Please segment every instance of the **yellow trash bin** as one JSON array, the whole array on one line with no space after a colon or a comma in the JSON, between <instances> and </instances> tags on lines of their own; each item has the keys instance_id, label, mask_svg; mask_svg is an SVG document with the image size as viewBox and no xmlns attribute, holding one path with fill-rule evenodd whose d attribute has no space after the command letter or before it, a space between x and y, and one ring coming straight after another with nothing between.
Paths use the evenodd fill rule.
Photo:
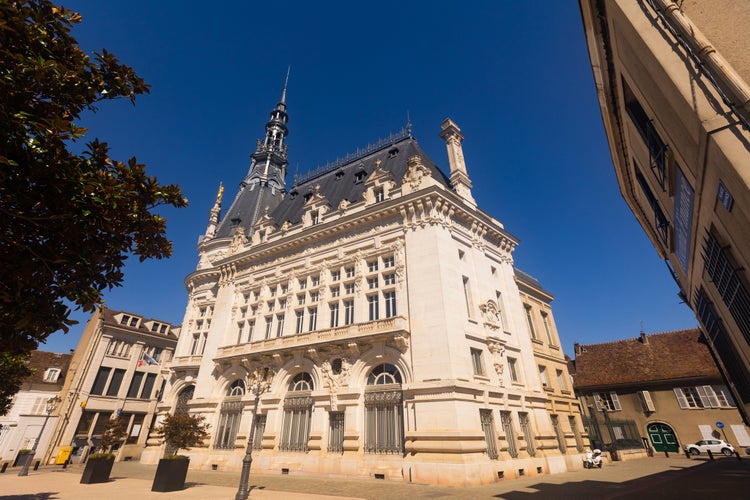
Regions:
<instances>
[{"instance_id":1,"label":"yellow trash bin","mask_svg":"<svg viewBox=\"0 0 750 500\"><path fill-rule=\"evenodd\" d=\"M72 450L72 446L64 446L62 447L61 447L56 460L56 464L63 464L67 461L70 456Z\"/></svg>"}]
</instances>

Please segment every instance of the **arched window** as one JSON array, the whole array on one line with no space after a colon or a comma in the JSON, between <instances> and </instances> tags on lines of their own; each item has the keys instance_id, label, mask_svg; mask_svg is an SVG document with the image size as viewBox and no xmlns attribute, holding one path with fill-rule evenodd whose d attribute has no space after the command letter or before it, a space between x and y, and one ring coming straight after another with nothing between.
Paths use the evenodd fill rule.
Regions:
<instances>
[{"instance_id":1,"label":"arched window","mask_svg":"<svg viewBox=\"0 0 750 500\"><path fill-rule=\"evenodd\" d=\"M192 385L186 387L179 393L175 410L175 414L187 413L188 409L188 402L193 398L195 387Z\"/></svg>"},{"instance_id":2,"label":"arched window","mask_svg":"<svg viewBox=\"0 0 750 500\"><path fill-rule=\"evenodd\" d=\"M292 379L288 387L289 392L284 400L284 412L281 437L279 447L280 451L308 451L308 447L313 401L309 394L301 391L312 391L314 387L312 378L309 373L301 372Z\"/></svg>"},{"instance_id":3,"label":"arched window","mask_svg":"<svg viewBox=\"0 0 750 500\"><path fill-rule=\"evenodd\" d=\"M227 391L227 396L244 396L246 390L244 380L238 379L230 385Z\"/></svg>"},{"instance_id":4,"label":"arched window","mask_svg":"<svg viewBox=\"0 0 750 500\"><path fill-rule=\"evenodd\" d=\"M309 391L313 390L313 382L311 376L306 372L301 372L294 377L291 381L289 385L289 391Z\"/></svg>"},{"instance_id":5,"label":"arched window","mask_svg":"<svg viewBox=\"0 0 750 500\"><path fill-rule=\"evenodd\" d=\"M222 402L219 423L215 437L214 447L218 449L234 449L242 414L243 403L237 399L245 395L246 388L243 379L237 379L227 389L225 401Z\"/></svg>"},{"instance_id":6,"label":"arched window","mask_svg":"<svg viewBox=\"0 0 750 500\"><path fill-rule=\"evenodd\" d=\"M393 364L382 364L375 367L369 374L365 394L365 453L383 453L390 454L403 453L403 420L401 383L402 379L400 372Z\"/></svg>"},{"instance_id":7,"label":"arched window","mask_svg":"<svg viewBox=\"0 0 750 500\"><path fill-rule=\"evenodd\" d=\"M389 364L381 364L373 369L368 377L368 385L400 384L402 383L401 375L397 368L393 365Z\"/></svg>"}]
</instances>

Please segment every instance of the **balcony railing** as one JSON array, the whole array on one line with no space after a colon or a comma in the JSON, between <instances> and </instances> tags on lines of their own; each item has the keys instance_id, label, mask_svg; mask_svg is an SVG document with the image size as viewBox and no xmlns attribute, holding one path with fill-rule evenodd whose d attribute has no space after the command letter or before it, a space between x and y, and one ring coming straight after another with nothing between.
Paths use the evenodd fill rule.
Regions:
<instances>
[{"instance_id":1,"label":"balcony railing","mask_svg":"<svg viewBox=\"0 0 750 500\"><path fill-rule=\"evenodd\" d=\"M216 361L241 355L269 353L273 351L296 349L302 347L309 348L321 344L344 342L373 339L386 336L386 340L393 340L400 348L409 336L406 331L407 323L405 318L399 316L375 321L316 331L267 339L236 345L221 347L217 352Z\"/></svg>"}]
</instances>

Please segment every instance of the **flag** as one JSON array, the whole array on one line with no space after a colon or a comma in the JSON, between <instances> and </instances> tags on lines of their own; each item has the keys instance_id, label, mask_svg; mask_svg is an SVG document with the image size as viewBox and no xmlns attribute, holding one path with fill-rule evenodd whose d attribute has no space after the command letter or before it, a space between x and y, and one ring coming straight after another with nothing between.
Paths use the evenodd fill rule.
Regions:
<instances>
[{"instance_id":1,"label":"flag","mask_svg":"<svg viewBox=\"0 0 750 500\"><path fill-rule=\"evenodd\" d=\"M144 351L143 355L143 359L141 360L141 364L144 359L150 365L154 365L159 363L151 356L146 352Z\"/></svg>"}]
</instances>

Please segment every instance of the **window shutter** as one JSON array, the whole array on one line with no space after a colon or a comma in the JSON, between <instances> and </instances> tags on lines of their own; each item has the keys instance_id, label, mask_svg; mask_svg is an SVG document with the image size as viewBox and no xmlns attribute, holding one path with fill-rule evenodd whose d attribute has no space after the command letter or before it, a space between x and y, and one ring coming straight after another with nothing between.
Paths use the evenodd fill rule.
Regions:
<instances>
[{"instance_id":1,"label":"window shutter","mask_svg":"<svg viewBox=\"0 0 750 500\"><path fill-rule=\"evenodd\" d=\"M622 409L620 404L616 392L612 391L610 391L610 395L613 403L614 411L621 411Z\"/></svg>"},{"instance_id":2,"label":"window shutter","mask_svg":"<svg viewBox=\"0 0 750 500\"><path fill-rule=\"evenodd\" d=\"M696 386L695 388L698 394L701 401L701 405L705 408L710 408L718 406L718 401L712 391L710 386Z\"/></svg>"},{"instance_id":3,"label":"window shutter","mask_svg":"<svg viewBox=\"0 0 750 500\"><path fill-rule=\"evenodd\" d=\"M699 394L701 394L701 389L705 390L706 398L710 404L706 405L704 401L704 407L708 407L715 408L720 407L719 400L711 386L705 385L707 386L698 387ZM704 396L701 395L702 401Z\"/></svg>"},{"instance_id":4,"label":"window shutter","mask_svg":"<svg viewBox=\"0 0 750 500\"><path fill-rule=\"evenodd\" d=\"M649 391L639 391L638 393L641 399L642 405L645 411L651 412L655 412L655 406L650 395Z\"/></svg>"},{"instance_id":5,"label":"window shutter","mask_svg":"<svg viewBox=\"0 0 750 500\"><path fill-rule=\"evenodd\" d=\"M601 397L599 394L594 394L594 399L597 411L602 411L604 407Z\"/></svg>"},{"instance_id":6,"label":"window shutter","mask_svg":"<svg viewBox=\"0 0 750 500\"><path fill-rule=\"evenodd\" d=\"M689 407L687 400L684 395L681 388L674 388L673 390L677 399L679 405L681 409L688 409Z\"/></svg>"}]
</instances>

